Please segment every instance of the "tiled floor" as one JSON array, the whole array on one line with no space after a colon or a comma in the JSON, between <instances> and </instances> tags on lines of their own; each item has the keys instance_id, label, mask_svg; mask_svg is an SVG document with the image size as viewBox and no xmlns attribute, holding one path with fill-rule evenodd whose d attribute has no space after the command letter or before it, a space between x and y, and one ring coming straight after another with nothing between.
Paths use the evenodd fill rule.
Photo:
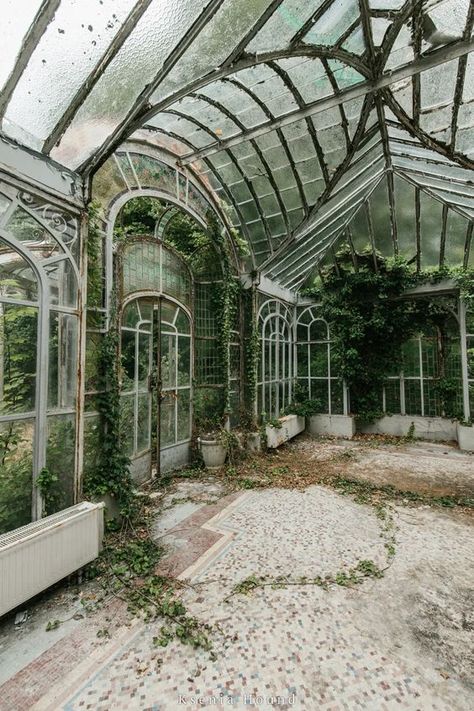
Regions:
<instances>
[{"instance_id":1,"label":"tiled floor","mask_svg":"<svg viewBox=\"0 0 474 711\"><path fill-rule=\"evenodd\" d=\"M152 645L160 623L131 622L117 601L63 637L0 688L0 708L10 711L23 709L81 711L138 710L175 711L186 708L276 709L406 711L460 711L474 708L473 598L474 580L474 551L471 520L461 514L434 509L394 507L398 553L383 579L371 579L356 588L296 586L279 589L265 587L245 596L228 596L234 585L251 574L315 576L350 568L362 559L370 559L382 567L387 558L374 509L316 485L304 492L272 489L234 495L195 509L187 519L169 518L176 531L166 567L194 585L183 593L191 613L214 624L215 662L203 651L196 651L175 642L164 649ZM111 639L104 642L96 638L105 615L113 629Z\"/></svg>"}]
</instances>

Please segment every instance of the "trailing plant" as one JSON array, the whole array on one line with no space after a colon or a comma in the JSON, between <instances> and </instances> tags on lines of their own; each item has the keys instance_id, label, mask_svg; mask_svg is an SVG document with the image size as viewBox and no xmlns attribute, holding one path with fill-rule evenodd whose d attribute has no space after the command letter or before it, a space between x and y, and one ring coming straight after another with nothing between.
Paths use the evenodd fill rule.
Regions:
<instances>
[{"instance_id":1,"label":"trailing plant","mask_svg":"<svg viewBox=\"0 0 474 711\"><path fill-rule=\"evenodd\" d=\"M47 516L57 511L59 507L60 492L58 485L58 476L53 472L46 468L43 468L36 478L35 484L41 494L43 502L43 516Z\"/></svg>"},{"instance_id":2,"label":"trailing plant","mask_svg":"<svg viewBox=\"0 0 474 711\"><path fill-rule=\"evenodd\" d=\"M124 450L120 401L120 392L118 358L119 334L115 310L110 317L109 330L103 337L99 347L98 366L98 393L96 397L97 409L99 414L100 432L99 438L100 448L96 462L89 470L84 482L84 490L86 494L94 496L113 495L117 500L124 515L130 515L133 509L134 496L132 478L130 472L130 461ZM115 294L112 294L112 303L115 303Z\"/></svg>"},{"instance_id":3,"label":"trailing plant","mask_svg":"<svg viewBox=\"0 0 474 711\"><path fill-rule=\"evenodd\" d=\"M102 248L101 250L102 237L100 231L100 203L94 201L89 204L88 211L87 256L87 306L90 308L102 307L102 293L103 289L102 266Z\"/></svg>"}]
</instances>

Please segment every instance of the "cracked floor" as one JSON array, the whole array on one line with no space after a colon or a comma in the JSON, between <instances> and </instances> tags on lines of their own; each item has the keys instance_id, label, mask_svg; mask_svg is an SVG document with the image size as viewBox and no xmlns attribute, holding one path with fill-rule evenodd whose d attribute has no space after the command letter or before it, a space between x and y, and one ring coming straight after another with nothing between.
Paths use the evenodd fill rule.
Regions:
<instances>
[{"instance_id":1,"label":"cracked floor","mask_svg":"<svg viewBox=\"0 0 474 711\"><path fill-rule=\"evenodd\" d=\"M70 710L149 709L164 711L207 706L238 708L389 711L393 709L466 711L474 707L474 571L473 518L471 511L392 502L387 505L393 518L396 554L381 578L371 578L354 587L301 585L259 587L247 595L232 595L234 586L249 576L284 576L291 580L351 570L360 560L371 560L380 568L388 566L384 537L375 508L313 481L307 486L235 490L225 477L177 480L161 499L152 534L167 549L159 569L189 583L183 590L184 602L192 614L212 624L215 659L203 650L194 650L175 641L163 650L153 644L159 624L129 618L121 602L113 598L91 615L81 614L81 591L59 588L31 607L29 620L15 627L13 616L2 621L0 636L0 709ZM394 482L402 488L426 492L474 495L474 458L446 445L411 443L395 446L363 442L319 441L301 437L272 458L272 467L291 475L291 469L319 470L326 461L338 461L339 472L379 484ZM55 617L68 620L56 630L45 633L46 621ZM111 638L96 636L106 624ZM268 464L268 460L258 459L254 471Z\"/></svg>"}]
</instances>

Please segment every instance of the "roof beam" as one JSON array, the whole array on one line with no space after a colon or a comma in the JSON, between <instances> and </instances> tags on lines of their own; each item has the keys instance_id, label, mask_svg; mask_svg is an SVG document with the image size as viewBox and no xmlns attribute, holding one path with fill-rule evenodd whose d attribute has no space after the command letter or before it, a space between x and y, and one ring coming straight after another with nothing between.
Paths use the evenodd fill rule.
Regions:
<instances>
[{"instance_id":1,"label":"roof beam","mask_svg":"<svg viewBox=\"0 0 474 711\"><path fill-rule=\"evenodd\" d=\"M61 0L43 0L43 1L37 13L24 38L14 66L5 84L0 96L0 122L6 111L9 102L17 85L33 54L49 24L53 19L56 12L60 4Z\"/></svg>"},{"instance_id":2,"label":"roof beam","mask_svg":"<svg viewBox=\"0 0 474 711\"><path fill-rule=\"evenodd\" d=\"M111 62L153 0L139 0L133 8L105 52L79 88L69 104L66 110L45 141L42 151L48 154L59 141L72 121L76 113Z\"/></svg>"},{"instance_id":3,"label":"roof beam","mask_svg":"<svg viewBox=\"0 0 474 711\"><path fill-rule=\"evenodd\" d=\"M343 90L337 95L333 95L308 104L304 109L298 109L274 121L268 121L252 129L224 141L218 141L208 147L182 157L181 164L186 165L194 161L255 138L277 129L341 104L345 102L385 88L403 79L408 78L433 67L455 58L465 55L474 49L474 39L450 44L422 57L417 61L399 68L373 81L362 82L349 89Z\"/></svg>"}]
</instances>

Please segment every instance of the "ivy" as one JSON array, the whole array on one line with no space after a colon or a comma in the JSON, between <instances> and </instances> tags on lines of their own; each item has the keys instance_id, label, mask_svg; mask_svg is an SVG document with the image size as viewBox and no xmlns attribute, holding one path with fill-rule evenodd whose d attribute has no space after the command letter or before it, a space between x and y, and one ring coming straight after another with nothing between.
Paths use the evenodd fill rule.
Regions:
<instances>
[{"instance_id":1,"label":"ivy","mask_svg":"<svg viewBox=\"0 0 474 711\"><path fill-rule=\"evenodd\" d=\"M87 296L88 308L96 308L102 306L102 294L103 286L101 256L101 243L102 239L100 231L100 204L96 202L92 202L89 206L88 210L89 216L88 222L87 245Z\"/></svg>"},{"instance_id":2,"label":"ivy","mask_svg":"<svg viewBox=\"0 0 474 711\"><path fill-rule=\"evenodd\" d=\"M387 377L401 368L402 345L418 333L435 328L443 333L453 310L453 300L449 297L427 295L422 297L411 297L406 294L407 290L421 284L434 283L452 277L466 298L473 298L474 290L473 270L450 270L446 268L430 272L414 273L407 262L401 259L390 260L379 257L375 266L372 257L359 257L359 268L355 272L349 253L338 253L338 266L324 272L321 286L309 292L320 304L320 313L331 325L332 347L335 369L350 387L352 411L362 420L370 422L382 416L381 401L382 387ZM459 416L449 403L453 393L453 382L439 379L437 386L444 403L447 416Z\"/></svg>"}]
</instances>

